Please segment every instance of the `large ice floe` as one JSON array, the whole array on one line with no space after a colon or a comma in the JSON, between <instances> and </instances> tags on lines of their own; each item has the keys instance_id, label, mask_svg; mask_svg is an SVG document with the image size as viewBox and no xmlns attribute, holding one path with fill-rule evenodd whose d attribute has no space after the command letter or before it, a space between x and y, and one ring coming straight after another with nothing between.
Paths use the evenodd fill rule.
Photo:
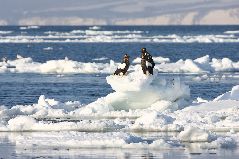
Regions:
<instances>
[{"instance_id":1,"label":"large ice floe","mask_svg":"<svg viewBox=\"0 0 239 159\"><path fill-rule=\"evenodd\" d=\"M109 74L113 73L119 64L116 62L105 57L94 59L93 58L93 62L83 62L75 61L66 57L64 59L54 60L50 60L43 63L36 62L30 57L23 57L18 54L16 60L8 60L6 64L6 62L0 62L0 73L30 73L53 74L71 74L82 73L86 74L93 73L104 73ZM200 74L204 73L227 72L239 72L239 62L237 61L235 62L228 58L216 59L218 58L212 58L208 55L195 59L184 59L186 60L181 59L175 62L171 62L169 58L161 57L155 57L153 58L156 64L155 69L160 72L169 73L196 73ZM131 71L139 70L141 66L140 65L140 57L133 60L131 65L129 69Z\"/></svg>"},{"instance_id":2,"label":"large ice floe","mask_svg":"<svg viewBox=\"0 0 239 159\"><path fill-rule=\"evenodd\" d=\"M46 131L46 133L40 133L30 136L20 134L12 136L12 140L19 146L32 147L32 145L61 145L64 147L95 147L100 148L109 147L132 148L140 147L157 148L169 148L177 146L184 146L185 142L193 142L200 143L200 147L205 149L214 148L232 148L236 146L238 142L239 120L239 86L234 86L231 91L225 93L210 101L203 100L199 98L197 101L189 101L190 91L188 86L178 79L164 79L156 74L148 76L144 75L139 70L131 72L126 76L108 76L106 79L111 86L114 92L89 104L83 104L77 101L63 103L52 99L48 99L43 95L39 97L38 103L31 105L19 105L8 108L4 106L0 106L0 131L15 132L39 132ZM177 132L172 137L165 139L154 138L146 141L142 136L133 135L133 132Z\"/></svg>"},{"instance_id":3,"label":"large ice floe","mask_svg":"<svg viewBox=\"0 0 239 159\"><path fill-rule=\"evenodd\" d=\"M29 57L26 58L19 55L16 56L18 57L14 60L8 60L6 64L6 62L0 62L0 73L30 73L52 74L64 74L85 73L108 73L112 72L116 69L118 64L111 60L109 63L101 63L89 62L87 63L75 61L71 60L66 57L64 59L56 60L50 60L43 63L33 61L33 59Z\"/></svg>"},{"instance_id":4,"label":"large ice floe","mask_svg":"<svg viewBox=\"0 0 239 159\"><path fill-rule=\"evenodd\" d=\"M176 102L178 100L185 98L189 98L190 94L189 87L180 82L180 79L173 79L169 80L163 79L157 76L157 71L154 75L146 76L139 70L134 72L130 73L126 76L118 77L120 76L108 76L106 79L108 84L110 84L112 88L115 92L110 94L104 98L107 104L111 105L114 109L119 110L137 109L148 108L149 106L153 106L159 102L163 100L172 102Z\"/></svg>"}]
</instances>

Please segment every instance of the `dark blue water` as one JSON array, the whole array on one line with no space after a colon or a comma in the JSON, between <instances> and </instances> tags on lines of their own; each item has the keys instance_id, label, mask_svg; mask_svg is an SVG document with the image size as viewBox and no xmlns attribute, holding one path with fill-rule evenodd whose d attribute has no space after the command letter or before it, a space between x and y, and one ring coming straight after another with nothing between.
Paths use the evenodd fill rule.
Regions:
<instances>
[{"instance_id":1,"label":"dark blue water","mask_svg":"<svg viewBox=\"0 0 239 159\"><path fill-rule=\"evenodd\" d=\"M209 54L211 57L218 58L228 57L234 61L239 61L239 47L238 43L146 43L148 42L140 43L135 42L133 43L126 42L118 43L111 42L113 43L22 43L0 43L0 55L6 56L10 59L15 59L16 55L19 54L26 57L32 57L34 61L44 62L48 60L57 59L61 59L66 56L74 60L85 62L91 62L93 58L99 58L103 56L107 57L116 61L121 59L122 54L126 52L130 54L132 58L138 57L140 54L140 49L145 46L151 54L155 56L162 56L170 58L172 62L181 59L193 59ZM180 36L201 35L228 35L223 32L230 31L239 30L239 26L136 26L103 26L99 31L142 31L142 36L149 37L155 35L170 35L175 34ZM21 35L24 36L46 36L45 33L51 31L67 33L76 30L86 30L90 27L74 26L60 26L56 27L50 26L41 27L37 29L20 30L19 27L0 26L0 31L14 31L10 34L4 35L1 36L17 36ZM43 48L50 47L48 46L55 48L52 50L44 51Z\"/></svg>"},{"instance_id":2,"label":"dark blue water","mask_svg":"<svg viewBox=\"0 0 239 159\"><path fill-rule=\"evenodd\" d=\"M207 44L197 43L191 43L187 44L183 43L159 43L161 44L155 43L59 43L52 43L44 44L46 43L32 44L0 44L0 55L6 56L10 59L15 59L17 54L19 54L25 57L32 57L34 61L41 62L45 62L48 60L53 60L62 59L66 56L70 59L78 61L87 62L92 62L92 58L99 58L103 56L116 61L120 61L122 57L122 54L127 53L131 55L132 59L140 56L140 49L145 46L149 52L154 56L161 56L170 58L171 61L174 62L180 59L195 59L202 56L206 55L210 55L211 57L218 58L228 57L234 61L239 61L239 47L238 43L211 43ZM45 51L42 49L48 47L52 47L55 49Z\"/></svg>"},{"instance_id":3,"label":"dark blue water","mask_svg":"<svg viewBox=\"0 0 239 159\"><path fill-rule=\"evenodd\" d=\"M168 57L173 63L180 59L194 59L208 54L210 57L217 58L227 57L234 61L239 61L239 42L204 43L196 42L192 43L156 42L103 42L50 42L0 42L0 57L6 56L10 59L16 59L16 55L19 54L24 57L30 57L37 62L45 62L49 60L64 59L66 56L70 59L83 62L91 62L95 58L106 57L117 62L121 60L122 53L129 53L132 59L139 57L141 48L146 47L149 52L154 56L159 56ZM85 74L65 75L59 78L57 75L25 74L3 73L0 76L0 105L13 106L19 104L29 104L36 103L40 95L46 95L47 98L53 98L62 102L79 100L83 103L88 103L93 101L100 97L104 96L113 91L105 80L106 74ZM179 36L218 35L228 35L224 32L229 31L239 30L239 26L102 26L99 31L142 31L140 35L146 38L161 35L170 35L175 34ZM185 82L190 85L191 89L192 99L199 97L207 99L212 99L225 92L230 90L232 86L238 84L237 80L212 82L208 81L195 82L185 79ZM0 38L16 38L19 36L47 36L46 32L68 33L74 30L89 30L89 26L48 26L35 29L29 29L23 30L16 26L1 26L0 31L13 31L8 34L0 34ZM52 50L43 50L47 47L52 47ZM104 61L109 63L109 60ZM55 40L61 40L60 38ZM237 37L236 33L234 36Z\"/></svg>"}]
</instances>

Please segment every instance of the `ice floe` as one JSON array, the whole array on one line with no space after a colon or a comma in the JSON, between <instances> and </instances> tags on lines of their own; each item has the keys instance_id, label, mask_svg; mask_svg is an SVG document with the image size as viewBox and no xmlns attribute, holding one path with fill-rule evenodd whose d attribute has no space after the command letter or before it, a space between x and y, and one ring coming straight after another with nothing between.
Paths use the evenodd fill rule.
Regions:
<instances>
[{"instance_id":1,"label":"ice floe","mask_svg":"<svg viewBox=\"0 0 239 159\"><path fill-rule=\"evenodd\" d=\"M112 60L110 60L106 57L98 58L92 60L96 62L83 62L75 61L66 57L65 59L53 60L46 61L45 63L36 62L30 57L22 57L20 55L14 60L8 60L7 63L0 62L0 73L10 72L15 73L32 73L55 74L59 74L82 73L105 73L109 74L113 73L119 64ZM217 59L215 58L210 58L208 54L204 56L196 59L187 59L185 60L181 59L175 62L170 62L170 58L160 57L153 57L156 64L155 69L160 72L171 73L195 73L204 74L203 76L195 78L194 81L207 79L211 78L207 76L207 73L222 72L226 73L239 72L239 61L235 62L228 58ZM135 58L130 66L129 71L141 70L140 62L140 58ZM49 50L53 49L52 46L44 49ZM13 65L15 67L9 67ZM107 60L108 62L104 62Z\"/></svg>"},{"instance_id":2,"label":"ice floe","mask_svg":"<svg viewBox=\"0 0 239 159\"><path fill-rule=\"evenodd\" d=\"M18 29L22 30L33 29L39 29L41 27L32 25L30 26L22 26Z\"/></svg>"},{"instance_id":3,"label":"ice floe","mask_svg":"<svg viewBox=\"0 0 239 159\"><path fill-rule=\"evenodd\" d=\"M8 34L9 34L13 32L14 31L0 31L0 35L3 34L1 35Z\"/></svg>"},{"instance_id":4,"label":"ice floe","mask_svg":"<svg viewBox=\"0 0 239 159\"><path fill-rule=\"evenodd\" d=\"M47 47L42 49L48 51L49 50L53 50L53 47Z\"/></svg>"},{"instance_id":5,"label":"ice floe","mask_svg":"<svg viewBox=\"0 0 239 159\"><path fill-rule=\"evenodd\" d=\"M223 33L227 34L239 34L239 30L233 30L231 31L227 31Z\"/></svg>"}]
</instances>

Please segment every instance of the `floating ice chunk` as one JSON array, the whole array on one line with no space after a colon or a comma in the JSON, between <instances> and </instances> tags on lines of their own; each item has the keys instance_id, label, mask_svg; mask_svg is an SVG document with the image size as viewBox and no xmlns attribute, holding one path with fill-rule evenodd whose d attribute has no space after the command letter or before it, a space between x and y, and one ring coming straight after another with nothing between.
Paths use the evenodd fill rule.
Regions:
<instances>
[{"instance_id":1,"label":"floating ice chunk","mask_svg":"<svg viewBox=\"0 0 239 159\"><path fill-rule=\"evenodd\" d=\"M2 125L2 127L0 123L0 131L69 131L73 130L86 131L91 131L98 132L107 130L111 130L112 131L121 128L122 126L116 124L112 121L108 120L89 120L67 121L56 120L51 122L52 121L38 121L32 117L24 115L20 115L18 116L10 119L7 123Z\"/></svg>"},{"instance_id":2,"label":"floating ice chunk","mask_svg":"<svg viewBox=\"0 0 239 159\"><path fill-rule=\"evenodd\" d=\"M106 77L107 81L116 92L108 94L106 97L102 97L98 99L94 102L87 105L86 106L74 111L74 114L83 115L87 115L107 113L114 110L125 110L127 111L131 109L139 109L148 108L152 110L163 111L167 109L174 111L179 109L179 105L173 102L186 98L185 99L189 98L190 94L189 87L185 85L178 79L167 80L165 79L161 79L157 77L157 72L155 75L149 76L144 75L141 71L130 72L127 76L120 77L111 75L111 76Z\"/></svg>"},{"instance_id":3,"label":"floating ice chunk","mask_svg":"<svg viewBox=\"0 0 239 159\"><path fill-rule=\"evenodd\" d=\"M230 59L226 58L220 59L213 58L211 61L208 55L201 57L194 60L190 59L182 60L182 59L177 61L176 63L168 63L157 65L156 64L155 68L163 72L189 72L194 73L213 72L231 72L238 71L239 69L239 62L234 62Z\"/></svg>"},{"instance_id":4,"label":"floating ice chunk","mask_svg":"<svg viewBox=\"0 0 239 159\"><path fill-rule=\"evenodd\" d=\"M200 104L188 107L185 108L184 111L201 111L199 112L208 111L217 111L225 109L233 108L239 105L239 101L233 100L219 100L217 101L210 101L206 103L202 103Z\"/></svg>"},{"instance_id":5,"label":"floating ice chunk","mask_svg":"<svg viewBox=\"0 0 239 159\"><path fill-rule=\"evenodd\" d=\"M223 33L227 34L239 34L239 30L235 30L231 31L227 31Z\"/></svg>"},{"instance_id":6,"label":"floating ice chunk","mask_svg":"<svg viewBox=\"0 0 239 159\"><path fill-rule=\"evenodd\" d=\"M115 76L110 76L106 77L107 83L111 85L112 89L117 92L112 93L105 97L106 104L113 107L117 110L128 109L137 109L148 108L153 104L161 100L174 101L183 98L187 98L190 96L190 92L189 87L185 85L178 79L173 79L172 81L164 79L157 77L157 73L155 71L155 75L149 76L144 75L141 71L137 71L130 73L126 76L121 77Z\"/></svg>"},{"instance_id":7,"label":"floating ice chunk","mask_svg":"<svg viewBox=\"0 0 239 159\"><path fill-rule=\"evenodd\" d=\"M100 57L102 58L97 58L91 59L94 61L103 61L109 59L106 57Z\"/></svg>"},{"instance_id":8,"label":"floating ice chunk","mask_svg":"<svg viewBox=\"0 0 239 159\"><path fill-rule=\"evenodd\" d=\"M194 61L201 64L208 64L210 62L210 58L209 55L205 55L205 56L195 59Z\"/></svg>"},{"instance_id":9,"label":"floating ice chunk","mask_svg":"<svg viewBox=\"0 0 239 159\"><path fill-rule=\"evenodd\" d=\"M195 103L207 103L209 101L204 99L203 99L199 97L196 97L198 98L194 101L192 102Z\"/></svg>"},{"instance_id":10,"label":"floating ice chunk","mask_svg":"<svg viewBox=\"0 0 239 159\"><path fill-rule=\"evenodd\" d=\"M43 95L41 95L38 100L38 105L40 106L49 107L50 106L48 102L45 100L45 96Z\"/></svg>"},{"instance_id":11,"label":"floating ice chunk","mask_svg":"<svg viewBox=\"0 0 239 159\"><path fill-rule=\"evenodd\" d=\"M53 47L47 47L42 49L48 51L49 50L53 50Z\"/></svg>"},{"instance_id":12,"label":"floating ice chunk","mask_svg":"<svg viewBox=\"0 0 239 159\"><path fill-rule=\"evenodd\" d=\"M70 73L108 73L112 72L117 68L117 64L112 61L111 59L110 63L104 63L106 64L100 63L84 63L70 60L67 58L63 60L53 60L47 61L47 62L40 65L39 68L41 73L61 73L65 74Z\"/></svg>"},{"instance_id":13,"label":"floating ice chunk","mask_svg":"<svg viewBox=\"0 0 239 159\"><path fill-rule=\"evenodd\" d=\"M34 147L43 148L55 147L66 148L122 148L130 144L139 143L143 144L143 139L139 137L126 133L120 132L96 133L93 133L79 132L74 131L70 132L56 132L40 133L33 135L29 136L23 134L19 134L11 140L15 141L17 147L21 146L21 147L25 148L32 147L35 145Z\"/></svg>"},{"instance_id":14,"label":"floating ice chunk","mask_svg":"<svg viewBox=\"0 0 239 159\"><path fill-rule=\"evenodd\" d=\"M14 31L0 31L0 35L3 34L9 34L13 32Z\"/></svg>"},{"instance_id":15,"label":"floating ice chunk","mask_svg":"<svg viewBox=\"0 0 239 159\"><path fill-rule=\"evenodd\" d=\"M89 27L89 29L94 30L98 30L102 28L99 26L91 26L93 27Z\"/></svg>"},{"instance_id":16,"label":"floating ice chunk","mask_svg":"<svg viewBox=\"0 0 239 159\"><path fill-rule=\"evenodd\" d=\"M239 102L239 85L235 86L234 86L231 91L225 93L221 95L214 99L214 101L225 100L238 100Z\"/></svg>"},{"instance_id":17,"label":"floating ice chunk","mask_svg":"<svg viewBox=\"0 0 239 159\"><path fill-rule=\"evenodd\" d=\"M235 86L234 86L231 91L225 93L219 96L213 100L211 101L206 101L202 100L199 98L197 99L198 101L192 103L198 103L196 104L185 108L184 111L196 111L200 112L207 111L228 111L228 109L233 109L238 108L239 104L239 85Z\"/></svg>"},{"instance_id":18,"label":"floating ice chunk","mask_svg":"<svg viewBox=\"0 0 239 159\"><path fill-rule=\"evenodd\" d=\"M77 72L78 64L76 62L66 59L62 60L54 60L48 61L40 66L41 72L44 73L75 73Z\"/></svg>"},{"instance_id":19,"label":"floating ice chunk","mask_svg":"<svg viewBox=\"0 0 239 159\"><path fill-rule=\"evenodd\" d=\"M14 131L25 131L32 130L33 125L36 124L36 120L34 118L27 116L18 116L14 118L9 120L8 123L8 125L7 126L9 130Z\"/></svg>"},{"instance_id":20,"label":"floating ice chunk","mask_svg":"<svg viewBox=\"0 0 239 159\"><path fill-rule=\"evenodd\" d=\"M181 68L182 70L186 70L186 72L204 72L204 70L199 67L200 66L196 64L193 60L189 59L188 59L186 60L185 61L185 62L183 66Z\"/></svg>"},{"instance_id":21,"label":"floating ice chunk","mask_svg":"<svg viewBox=\"0 0 239 159\"><path fill-rule=\"evenodd\" d=\"M231 59L228 58L218 59L213 58L212 61L212 65L211 63L212 67L216 70L214 71L233 71L237 69L238 71L237 63L233 63ZM234 67L235 66L237 67Z\"/></svg>"},{"instance_id":22,"label":"floating ice chunk","mask_svg":"<svg viewBox=\"0 0 239 159\"><path fill-rule=\"evenodd\" d=\"M130 127L131 130L142 131L178 131L182 130L182 127L178 126L180 125L173 124L173 122L175 119L170 116L154 111L153 112L147 113L136 119L134 124Z\"/></svg>"},{"instance_id":23,"label":"floating ice chunk","mask_svg":"<svg viewBox=\"0 0 239 159\"><path fill-rule=\"evenodd\" d=\"M104 97L101 98L100 98L96 101L91 103L86 106L79 109L75 111L74 110L74 114L81 115L91 115L95 113L99 114L106 113L110 111L114 110L114 108L106 103L104 99Z\"/></svg>"},{"instance_id":24,"label":"floating ice chunk","mask_svg":"<svg viewBox=\"0 0 239 159\"><path fill-rule=\"evenodd\" d=\"M181 141L194 142L205 142L210 141L215 138L210 132L205 130L193 127L186 127L184 131L180 132L178 136Z\"/></svg>"},{"instance_id":25,"label":"floating ice chunk","mask_svg":"<svg viewBox=\"0 0 239 159\"><path fill-rule=\"evenodd\" d=\"M16 58L19 59L23 59L23 57L21 55L17 54Z\"/></svg>"},{"instance_id":26,"label":"floating ice chunk","mask_svg":"<svg viewBox=\"0 0 239 159\"><path fill-rule=\"evenodd\" d=\"M210 59L209 55L205 55L205 56L198 58L192 61L196 62L196 63L198 66L199 67L205 72L213 72L213 70L210 63Z\"/></svg>"},{"instance_id":27,"label":"floating ice chunk","mask_svg":"<svg viewBox=\"0 0 239 159\"><path fill-rule=\"evenodd\" d=\"M20 148L27 152L33 148L40 150L48 148L51 149L53 148L58 149L62 148L66 149L73 148L92 148L96 149L113 148L117 148L130 149L135 150L139 148L162 149L167 149L172 148L176 146L182 146L178 141L167 141L163 139L158 139L149 144L141 137L132 134L121 132L94 133L79 132L73 131L68 132L41 132L28 134L22 133L17 134L11 136L10 141L16 144L16 149Z\"/></svg>"},{"instance_id":28,"label":"floating ice chunk","mask_svg":"<svg viewBox=\"0 0 239 159\"><path fill-rule=\"evenodd\" d=\"M20 27L20 30L33 29L39 29L41 27L37 26L32 26L34 25L30 26L24 26Z\"/></svg>"},{"instance_id":29,"label":"floating ice chunk","mask_svg":"<svg viewBox=\"0 0 239 159\"><path fill-rule=\"evenodd\" d=\"M74 34L82 34L86 32L83 30L74 30L69 33ZM62 34L63 33L58 32L58 34ZM67 35L65 32L63 35L66 34Z\"/></svg>"}]
</instances>

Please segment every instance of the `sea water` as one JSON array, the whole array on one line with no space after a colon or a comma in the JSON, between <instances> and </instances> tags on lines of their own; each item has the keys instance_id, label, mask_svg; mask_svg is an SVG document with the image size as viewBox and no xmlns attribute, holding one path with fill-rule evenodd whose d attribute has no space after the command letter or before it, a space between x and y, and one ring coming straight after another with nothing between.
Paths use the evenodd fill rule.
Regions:
<instances>
[{"instance_id":1,"label":"sea water","mask_svg":"<svg viewBox=\"0 0 239 159\"><path fill-rule=\"evenodd\" d=\"M39 96L44 95L48 98L54 99L61 102L73 101L77 101L82 105L86 105L113 92L112 88L106 81L106 76L111 75L125 53L129 54L133 71L135 65L132 61L140 56L140 51L142 47L146 48L154 58L159 57L168 58L170 62L158 62L158 78L172 79L180 77L190 88L191 94L190 101L196 100L199 97L206 100L212 100L221 94L231 90L233 86L238 85L239 71L237 62L239 61L239 26L101 26L97 27L87 26L38 26L30 27L8 26L0 26L0 57L7 57L11 65L16 66L16 68L0 68L0 105L5 105L8 109L18 105L30 105L38 102ZM15 141L20 142L22 138L27 137L29 133L9 133L1 133L1 157L55 157L116 158L189 158L221 158L228 156L236 158L238 152L238 148L228 149L212 149L203 150L192 144L188 144L184 147L142 149L136 152L131 148L108 148L104 150L95 147L88 149L75 146L53 146L48 149L41 145L32 146L24 148L15 145ZM178 61L195 60L195 59L209 55L210 61L203 63L196 63L197 69L191 69L193 65L180 64L180 69L177 68ZM160 138L167 139L167 134L155 137L154 133L147 133L146 138L144 133L139 135L149 143L151 138ZM58 60L74 61L75 66L71 66L72 63L65 63ZM209 64L213 58L220 60L213 65ZM41 137L41 132L37 132L35 136ZM34 136L34 132L30 132L30 136ZM230 61L222 60L227 57ZM54 59L54 66L50 62ZM42 141L48 138L42 137ZM25 60L16 62L20 59Z\"/></svg>"},{"instance_id":2,"label":"sea water","mask_svg":"<svg viewBox=\"0 0 239 159\"><path fill-rule=\"evenodd\" d=\"M175 62L181 59L195 59L203 56L208 55L212 58L222 58L226 57L236 62L239 61L239 33L229 31L239 31L239 26L102 26L97 30L93 30L86 26L54 26L28 27L6 26L0 26L0 53L1 57L6 57L10 60L15 60L17 55L25 57L30 57L36 62L44 63L50 60L59 60L68 57L69 59L85 63L89 62L104 63L109 63L109 59L119 63L124 53L129 53L131 61L140 56L140 51L142 47L146 47L153 57L161 56L170 59L170 61ZM88 103L111 92L110 86L105 83L105 74L94 73L76 74L65 75L61 77L54 74L53 75L34 73L36 74L10 74L7 72L0 74L1 89L0 104L10 106L18 104L24 104L35 103L40 95L43 94L61 101L78 100L84 103ZM238 80L228 81L199 81L193 82L189 80L191 87L193 87L192 92L192 97L202 97L207 99L211 99L229 90ZM221 77L224 72L217 72L215 76ZM234 73L234 70L225 72L227 74Z\"/></svg>"}]
</instances>

